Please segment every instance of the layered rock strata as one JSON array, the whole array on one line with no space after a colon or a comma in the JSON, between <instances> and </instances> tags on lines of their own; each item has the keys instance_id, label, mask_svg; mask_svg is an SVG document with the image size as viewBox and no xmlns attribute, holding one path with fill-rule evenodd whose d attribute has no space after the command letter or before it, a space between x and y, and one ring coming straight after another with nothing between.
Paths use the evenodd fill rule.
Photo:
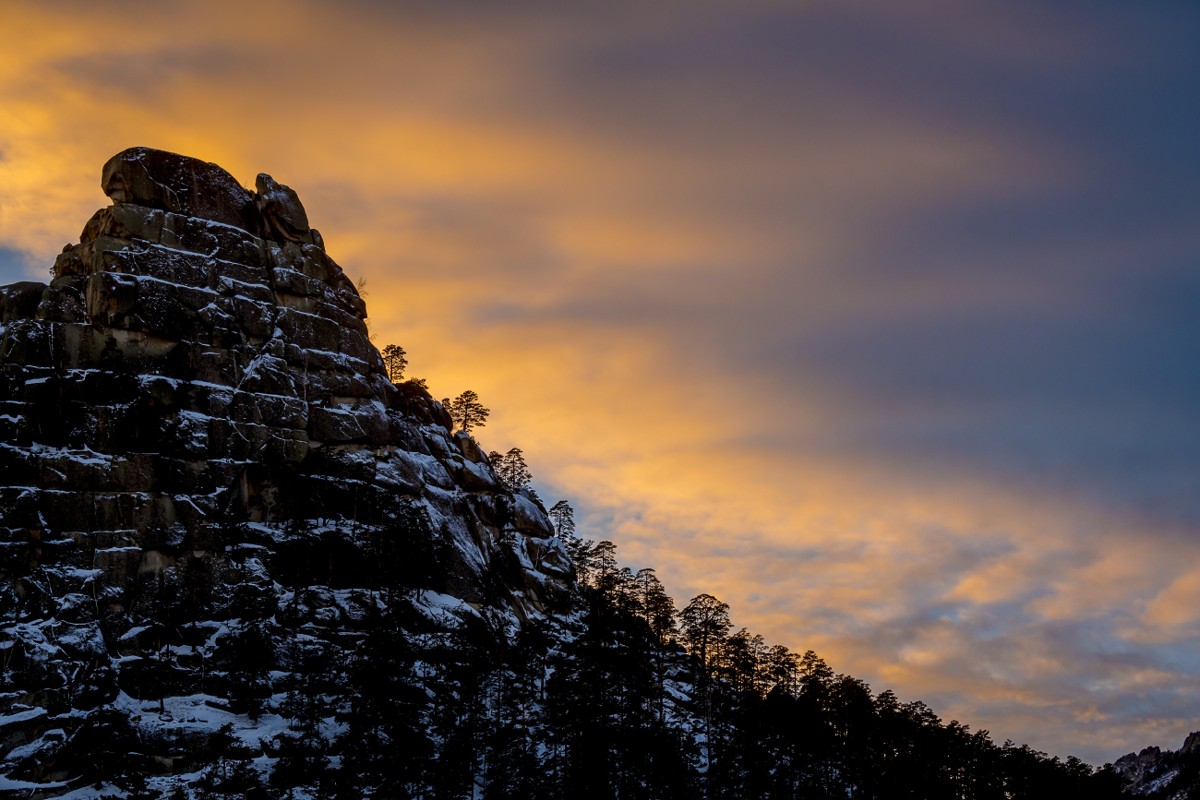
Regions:
<instances>
[{"instance_id":1,"label":"layered rock strata","mask_svg":"<svg viewBox=\"0 0 1200 800\"><path fill-rule=\"evenodd\" d=\"M0 288L0 621L4 690L0 698L0 751L19 754L8 765L29 778L50 779L70 770L31 766L40 737L124 696L159 697L187 690L187 662L176 682L154 678L144 665L165 637L179 637L181 660L213 658L229 622L300 625L332 641L355 629L355 609L371 608L377 587L400 585L439 592L514 625L554 604L569 582L567 558L536 498L504 490L472 438L453 434L446 411L416 384L392 385L368 336L363 298L326 250L294 191L261 174L252 193L214 163L137 147L114 156L103 168L102 187L114 203L88 220L79 243L63 249L49 284L21 283Z\"/></svg>"}]
</instances>

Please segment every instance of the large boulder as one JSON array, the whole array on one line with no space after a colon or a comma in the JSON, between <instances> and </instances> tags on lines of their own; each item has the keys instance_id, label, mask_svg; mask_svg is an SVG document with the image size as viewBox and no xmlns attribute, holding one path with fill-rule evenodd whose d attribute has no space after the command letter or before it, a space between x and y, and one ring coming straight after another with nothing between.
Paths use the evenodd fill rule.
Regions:
<instances>
[{"instance_id":1,"label":"large boulder","mask_svg":"<svg viewBox=\"0 0 1200 800\"><path fill-rule=\"evenodd\" d=\"M296 192L288 186L278 183L267 173L261 173L257 176L255 201L264 226L264 231L268 238L281 242L291 241L309 244L315 243L305 210Z\"/></svg>"},{"instance_id":2,"label":"large boulder","mask_svg":"<svg viewBox=\"0 0 1200 800\"><path fill-rule=\"evenodd\" d=\"M253 194L239 184L235 178L216 164L190 157L144 147L133 147L120 152L108 160L102 170L101 189L116 203L128 203L178 214L222 223L253 232L259 230L260 224Z\"/></svg>"}]
</instances>

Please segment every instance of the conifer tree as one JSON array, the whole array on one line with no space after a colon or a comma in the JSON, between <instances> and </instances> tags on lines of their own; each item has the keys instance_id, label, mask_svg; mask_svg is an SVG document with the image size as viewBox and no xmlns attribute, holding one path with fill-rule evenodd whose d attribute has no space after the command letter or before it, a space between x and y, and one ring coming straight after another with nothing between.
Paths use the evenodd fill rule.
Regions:
<instances>
[{"instance_id":1,"label":"conifer tree","mask_svg":"<svg viewBox=\"0 0 1200 800\"><path fill-rule=\"evenodd\" d=\"M466 390L453 400L443 400L443 404L457 429L468 434L475 428L484 426L487 418L490 414L490 410L483 406L479 399L478 394L472 390Z\"/></svg>"},{"instance_id":2,"label":"conifer tree","mask_svg":"<svg viewBox=\"0 0 1200 800\"><path fill-rule=\"evenodd\" d=\"M557 536L568 541L575 538L576 528L574 517L574 510L567 500L559 500L549 510L548 514Z\"/></svg>"},{"instance_id":3,"label":"conifer tree","mask_svg":"<svg viewBox=\"0 0 1200 800\"><path fill-rule=\"evenodd\" d=\"M289 718L288 731L279 735L275 741L279 756L270 778L271 785L277 789L286 790L302 786L316 786L328 770L328 743L320 730L326 715L330 712L326 696L338 683L334 665L325 660L315 642L307 637L298 637L289 644L289 661L294 671L294 681L281 710Z\"/></svg>"},{"instance_id":4,"label":"conifer tree","mask_svg":"<svg viewBox=\"0 0 1200 800\"><path fill-rule=\"evenodd\" d=\"M400 383L403 379L403 374L408 364L405 349L395 344L388 344L381 352L382 359L388 378L393 384Z\"/></svg>"},{"instance_id":5,"label":"conifer tree","mask_svg":"<svg viewBox=\"0 0 1200 800\"><path fill-rule=\"evenodd\" d=\"M703 669L709 670L715 665L717 657L731 626L729 615L729 605L706 593L697 596L680 612L679 621L682 638L691 653L698 658Z\"/></svg>"},{"instance_id":6,"label":"conifer tree","mask_svg":"<svg viewBox=\"0 0 1200 800\"><path fill-rule=\"evenodd\" d=\"M489 452L489 460L497 476L506 489L515 492L528 487L532 479L532 475L527 466L521 449L514 447L503 455L495 451Z\"/></svg>"},{"instance_id":7,"label":"conifer tree","mask_svg":"<svg viewBox=\"0 0 1200 800\"><path fill-rule=\"evenodd\" d=\"M230 707L238 713L245 714L253 721L259 720L273 691L270 677L276 661L276 642L274 626L268 623L256 622L232 627L217 639L213 661L224 670Z\"/></svg>"},{"instance_id":8,"label":"conifer tree","mask_svg":"<svg viewBox=\"0 0 1200 800\"><path fill-rule=\"evenodd\" d=\"M346 783L363 792L358 796L399 797L417 797L417 789L428 781L432 744L422 722L429 699L420 685L414 666L418 655L413 646L414 638L406 631L397 606L384 611L381 617L373 621L349 666L348 677L354 687L348 727L340 742L343 752L343 764L349 771Z\"/></svg>"},{"instance_id":9,"label":"conifer tree","mask_svg":"<svg viewBox=\"0 0 1200 800\"><path fill-rule=\"evenodd\" d=\"M696 796L680 733L670 728L661 707L662 688L656 640L636 609L637 586L628 569L617 566L614 544L606 541L596 546L597 562L592 581L584 590L587 621L581 634L555 654L547 686L547 719L551 733L551 771L554 776L553 797L618 797L687 798Z\"/></svg>"},{"instance_id":10,"label":"conifer tree","mask_svg":"<svg viewBox=\"0 0 1200 800\"><path fill-rule=\"evenodd\" d=\"M676 611L673 600L667 595L653 568L642 568L635 574L634 579L640 613L653 634L664 645L675 630L675 619Z\"/></svg>"}]
</instances>

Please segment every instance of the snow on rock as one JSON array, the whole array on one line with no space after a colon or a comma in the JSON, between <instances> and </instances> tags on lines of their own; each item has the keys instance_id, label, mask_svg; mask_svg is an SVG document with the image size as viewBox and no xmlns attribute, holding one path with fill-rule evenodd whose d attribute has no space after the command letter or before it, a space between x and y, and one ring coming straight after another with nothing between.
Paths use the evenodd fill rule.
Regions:
<instances>
[{"instance_id":1,"label":"snow on rock","mask_svg":"<svg viewBox=\"0 0 1200 800\"><path fill-rule=\"evenodd\" d=\"M247 716L262 692L290 692L298 664L316 653L345 661L380 618L389 587L418 588L411 601L428 626L453 630L467 619L481 620L503 637L567 598L570 575L541 504L503 489L471 440L453 437L446 411L416 384L393 386L367 333L364 301L310 224L295 192L263 174L252 193L216 165L143 147L115 155L103 168L102 186L114 204L97 212L56 261L50 285L26 283L0 288L0 553L6 580L0 583L2 764L8 786L64 791L78 731L127 723L145 739L137 751L160 769L191 770L171 737L190 738L202 752L205 736L229 722L248 745L280 723L269 709ZM246 674L250 651L270 666L265 677Z\"/></svg>"}]
</instances>

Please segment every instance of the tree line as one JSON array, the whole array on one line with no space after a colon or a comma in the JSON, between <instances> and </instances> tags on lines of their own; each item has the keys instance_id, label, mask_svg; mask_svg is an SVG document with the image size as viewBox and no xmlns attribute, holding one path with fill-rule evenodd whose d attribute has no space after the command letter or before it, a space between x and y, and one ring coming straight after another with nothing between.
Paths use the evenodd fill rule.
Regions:
<instances>
[{"instance_id":1,"label":"tree line","mask_svg":"<svg viewBox=\"0 0 1200 800\"><path fill-rule=\"evenodd\" d=\"M555 529L573 554L578 581L574 608L563 616L527 621L514 637L501 636L473 616L451 630L437 628L415 611L405 591L391 592L351 657L340 663L321 658L319 648L287 657L298 673L281 711L290 719L268 786L274 794L301 793L314 798L580 798L707 798L999 800L1121 797L1120 782L1110 769L1096 771L1076 758L1058 759L953 721L944 722L924 702L902 702L891 690L875 694L863 680L837 673L815 652L795 653L731 623L729 605L705 592L678 609L651 567L635 570L620 564L615 544L580 539L568 501L550 507ZM235 761L209 768L213 791L223 790L220 775L245 783L252 775ZM330 709L343 724L339 734L328 736Z\"/></svg>"},{"instance_id":2,"label":"tree line","mask_svg":"<svg viewBox=\"0 0 1200 800\"><path fill-rule=\"evenodd\" d=\"M500 696L522 723L508 732L518 740L485 761L509 777L497 783L484 780L490 797L750 797L979 799L1120 796L1121 782L1109 768L1097 771L1072 756L1063 760L1008 741L996 744L987 730L975 731L955 720L944 722L922 701L902 702L890 689L877 694L862 680L835 672L813 650L798 654L731 623L729 606L711 594L699 594L679 610L651 567L634 571L620 564L611 541L592 542L577 536L573 509L564 499L547 513L575 563L584 629L566 645L543 655L534 676L528 658L504 659L498 667L512 685ZM489 461L505 489L520 492L532 479L520 448L489 453ZM460 430L480 426L488 413L471 416L479 397L472 392L444 402ZM520 769L507 761L518 753L542 755ZM531 684L537 684L539 703L522 705Z\"/></svg>"},{"instance_id":3,"label":"tree line","mask_svg":"<svg viewBox=\"0 0 1200 800\"><path fill-rule=\"evenodd\" d=\"M276 762L264 782L229 737L215 737L217 756L199 788L205 797L304 796L315 798L507 798L595 800L614 798L765 798L825 800L1032 800L1084 797L1105 800L1122 796L1120 779L1108 768L1097 771L1075 758L1061 759L942 718L921 701L903 701L889 690L876 693L862 680L836 672L811 649L799 654L732 623L729 606L714 595L702 592L679 609L651 567L634 570L620 563L616 544L580 537L569 501L552 504L547 515L572 558L576 575L574 607L562 614L526 621L514 635L504 635L472 615L450 628L435 626L413 606L412 593L425 583L402 571L378 612L364 621L360 639L346 658L324 658L321 643L302 636L276 637L247 632L228 676L233 701L248 714L281 713L289 728L273 745ZM500 484L509 492L527 491L532 477L519 447L488 456ZM488 415L472 391L444 403L459 429L471 433ZM286 702L271 701L260 676L285 664L293 672Z\"/></svg>"}]
</instances>

